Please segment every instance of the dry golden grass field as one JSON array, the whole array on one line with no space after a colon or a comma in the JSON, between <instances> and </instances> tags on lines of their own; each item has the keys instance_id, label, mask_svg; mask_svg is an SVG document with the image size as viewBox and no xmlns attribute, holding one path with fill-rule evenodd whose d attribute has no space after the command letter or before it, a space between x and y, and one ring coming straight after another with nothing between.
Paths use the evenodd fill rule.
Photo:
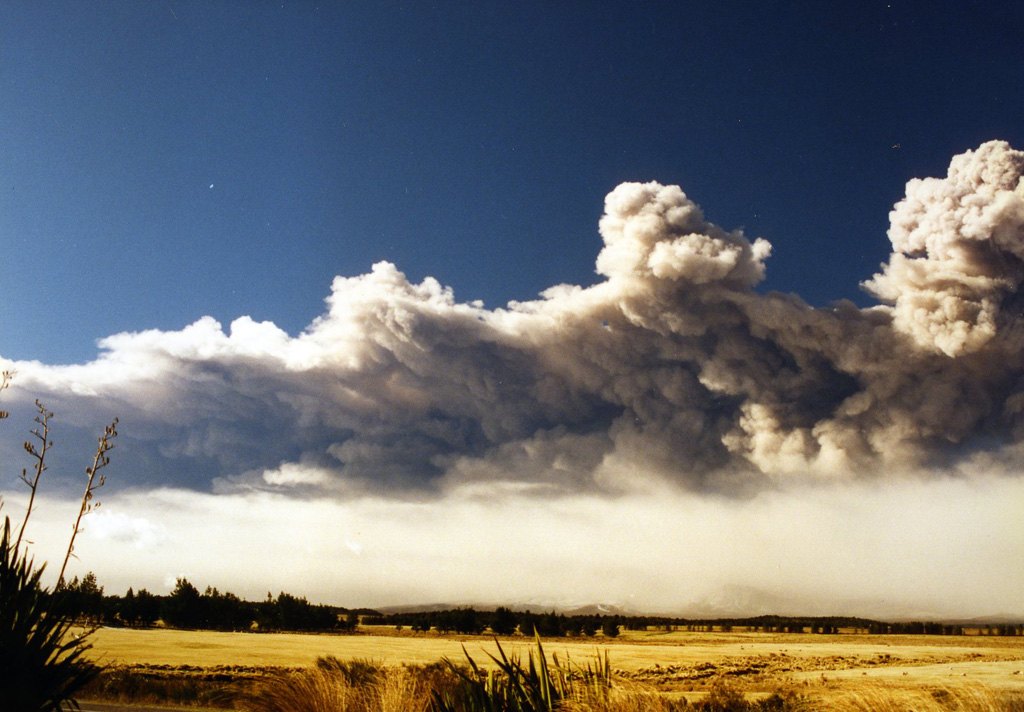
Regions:
<instances>
[{"instance_id":1,"label":"dry golden grass field","mask_svg":"<svg viewBox=\"0 0 1024 712\"><path fill-rule=\"evenodd\" d=\"M628 631L614 641L602 638L544 640L545 652L583 664L594 659L597 650L608 652L612 667L622 675L672 695L702 691L724 680L750 694L794 688L815 696L865 686L865 682L895 688L942 688L971 684L1024 695L1024 637L950 636L894 636ZM435 662L445 657L464 662L463 646L479 664L488 661L486 653L497 651L493 640L484 636L467 637L418 634L364 626L358 634L346 635L225 633L160 629L100 629L92 636L94 658L104 663L166 669L187 666L209 670L228 667L281 668L311 666L319 656L368 660L388 665ZM523 637L502 639L502 647L525 656L534 641Z\"/></svg>"}]
</instances>

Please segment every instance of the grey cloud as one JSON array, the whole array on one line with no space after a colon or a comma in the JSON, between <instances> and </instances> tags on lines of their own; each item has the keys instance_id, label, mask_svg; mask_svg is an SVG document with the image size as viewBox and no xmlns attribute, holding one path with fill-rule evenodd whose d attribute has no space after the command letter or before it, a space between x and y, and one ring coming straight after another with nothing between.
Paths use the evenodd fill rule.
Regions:
<instances>
[{"instance_id":1,"label":"grey cloud","mask_svg":"<svg viewBox=\"0 0 1024 712\"><path fill-rule=\"evenodd\" d=\"M588 288L560 284L536 300L492 311L459 302L433 278L412 285L395 266L381 262L367 275L335 279L325 314L294 339L270 325L239 318L226 333L212 318L172 333L120 334L105 341L101 359L75 368L18 363L19 379L11 397L23 410L31 394L70 414L73 429L115 412L122 417L125 465L138 485L166 482L201 489L212 487L320 488L326 492L378 491L404 497L482 482L520 483L553 492L620 491L653 479L695 489L734 492L785 480L896 475L926 468L953 470L982 452L1015 446L1021 438L1024 389L1020 287L1024 279L1024 155L997 141L953 159L948 177L911 181L892 215L893 256L865 286L884 303L864 310L844 301L819 310L790 295L757 293L771 249L769 243L718 227L676 186L625 183L610 194L599 226L605 243L596 264L605 281ZM308 478L285 466L316 469Z\"/></svg>"}]
</instances>

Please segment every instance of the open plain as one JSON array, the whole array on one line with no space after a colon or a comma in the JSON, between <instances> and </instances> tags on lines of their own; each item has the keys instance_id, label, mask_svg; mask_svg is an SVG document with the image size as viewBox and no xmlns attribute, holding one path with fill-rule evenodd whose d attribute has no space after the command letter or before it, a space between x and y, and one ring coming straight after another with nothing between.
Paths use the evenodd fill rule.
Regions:
<instances>
[{"instance_id":1,"label":"open plain","mask_svg":"<svg viewBox=\"0 0 1024 712\"><path fill-rule=\"evenodd\" d=\"M890 688L947 689L969 684L1024 696L1024 637L879 635L847 634L830 635L735 632L647 631L626 631L618 638L544 639L545 653L584 665L607 652L612 667L621 678L648 685L669 695L698 695L723 681L751 695L792 689L813 698L870 685ZM246 670L252 675L312 665L319 656L333 656L343 660L368 660L385 665L424 664L442 660L465 661L466 652L482 665L489 662L488 653L497 653L494 639L483 636L451 636L363 626L357 634L339 635L228 633L163 629L129 629L101 628L94 633L92 655L99 662L142 669L212 674ZM531 639L519 636L500 639L503 650L525 657L535 646Z\"/></svg>"}]
</instances>

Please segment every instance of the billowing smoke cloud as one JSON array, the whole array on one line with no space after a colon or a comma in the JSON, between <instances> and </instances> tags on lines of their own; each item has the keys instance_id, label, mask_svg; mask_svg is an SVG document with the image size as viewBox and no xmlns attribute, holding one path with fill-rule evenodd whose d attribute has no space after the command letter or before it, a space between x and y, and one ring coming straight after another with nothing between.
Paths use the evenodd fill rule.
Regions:
<instances>
[{"instance_id":1,"label":"billowing smoke cloud","mask_svg":"<svg viewBox=\"0 0 1024 712\"><path fill-rule=\"evenodd\" d=\"M884 272L865 284L871 292L895 305L893 318L896 329L911 336L917 345L953 357L982 351L998 336L1003 348L1020 348L1021 306L1019 292L1024 276L1024 193L1020 180L1024 170L1024 153L1012 150L1003 142L989 142L976 151L954 157L946 179L912 180L907 187L907 196L891 213L890 237L895 251Z\"/></svg>"},{"instance_id":2,"label":"billowing smoke cloud","mask_svg":"<svg viewBox=\"0 0 1024 712\"><path fill-rule=\"evenodd\" d=\"M953 159L946 179L913 180L892 215L893 256L864 286L883 303L863 310L848 302L813 309L795 296L757 293L771 249L766 241L716 227L678 187L628 183L609 193L599 228L605 244L596 261L604 281L590 287L555 286L533 301L494 310L460 302L433 278L413 285L391 263L376 264L368 275L334 279L326 313L296 337L243 316L226 332L210 317L179 331L121 334L102 340L103 355L88 365L57 367L22 362L8 401L25 413L30 397L40 397L70 423L72 434L117 415L122 419L121 486L169 485L219 493L270 490L304 496L377 494L409 499L498 481L534 494L623 493L671 484L687 490L748 494L782 482L892 476L930 471L954 472L1006 462L1023 435L1022 285L1024 275L1024 153L992 141Z\"/></svg>"}]
</instances>

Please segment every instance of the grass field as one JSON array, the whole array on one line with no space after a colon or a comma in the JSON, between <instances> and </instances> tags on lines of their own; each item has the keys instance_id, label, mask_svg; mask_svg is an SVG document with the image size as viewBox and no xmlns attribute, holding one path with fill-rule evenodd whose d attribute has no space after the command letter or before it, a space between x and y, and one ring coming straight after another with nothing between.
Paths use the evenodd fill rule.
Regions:
<instances>
[{"instance_id":1,"label":"grass field","mask_svg":"<svg viewBox=\"0 0 1024 712\"><path fill-rule=\"evenodd\" d=\"M695 695L724 680L747 693L759 694L793 688L815 697L874 684L894 688L946 688L969 683L1024 696L1024 637L942 636L893 636L627 631L617 639L562 639L545 641L545 651L583 663L593 659L597 650L608 651L612 666L620 675L672 695ZM104 663L167 669L186 667L202 670L251 667L255 669L305 667L321 656L334 656L343 660L370 660L393 667L406 663L433 663L445 657L464 662L463 646L478 663L487 662L487 652L497 652L494 641L484 636L466 637L417 634L365 627L355 635L336 635L226 633L156 629L139 630L103 628L93 634L93 658ZM533 641L520 637L501 640L503 648L526 654Z\"/></svg>"}]
</instances>

